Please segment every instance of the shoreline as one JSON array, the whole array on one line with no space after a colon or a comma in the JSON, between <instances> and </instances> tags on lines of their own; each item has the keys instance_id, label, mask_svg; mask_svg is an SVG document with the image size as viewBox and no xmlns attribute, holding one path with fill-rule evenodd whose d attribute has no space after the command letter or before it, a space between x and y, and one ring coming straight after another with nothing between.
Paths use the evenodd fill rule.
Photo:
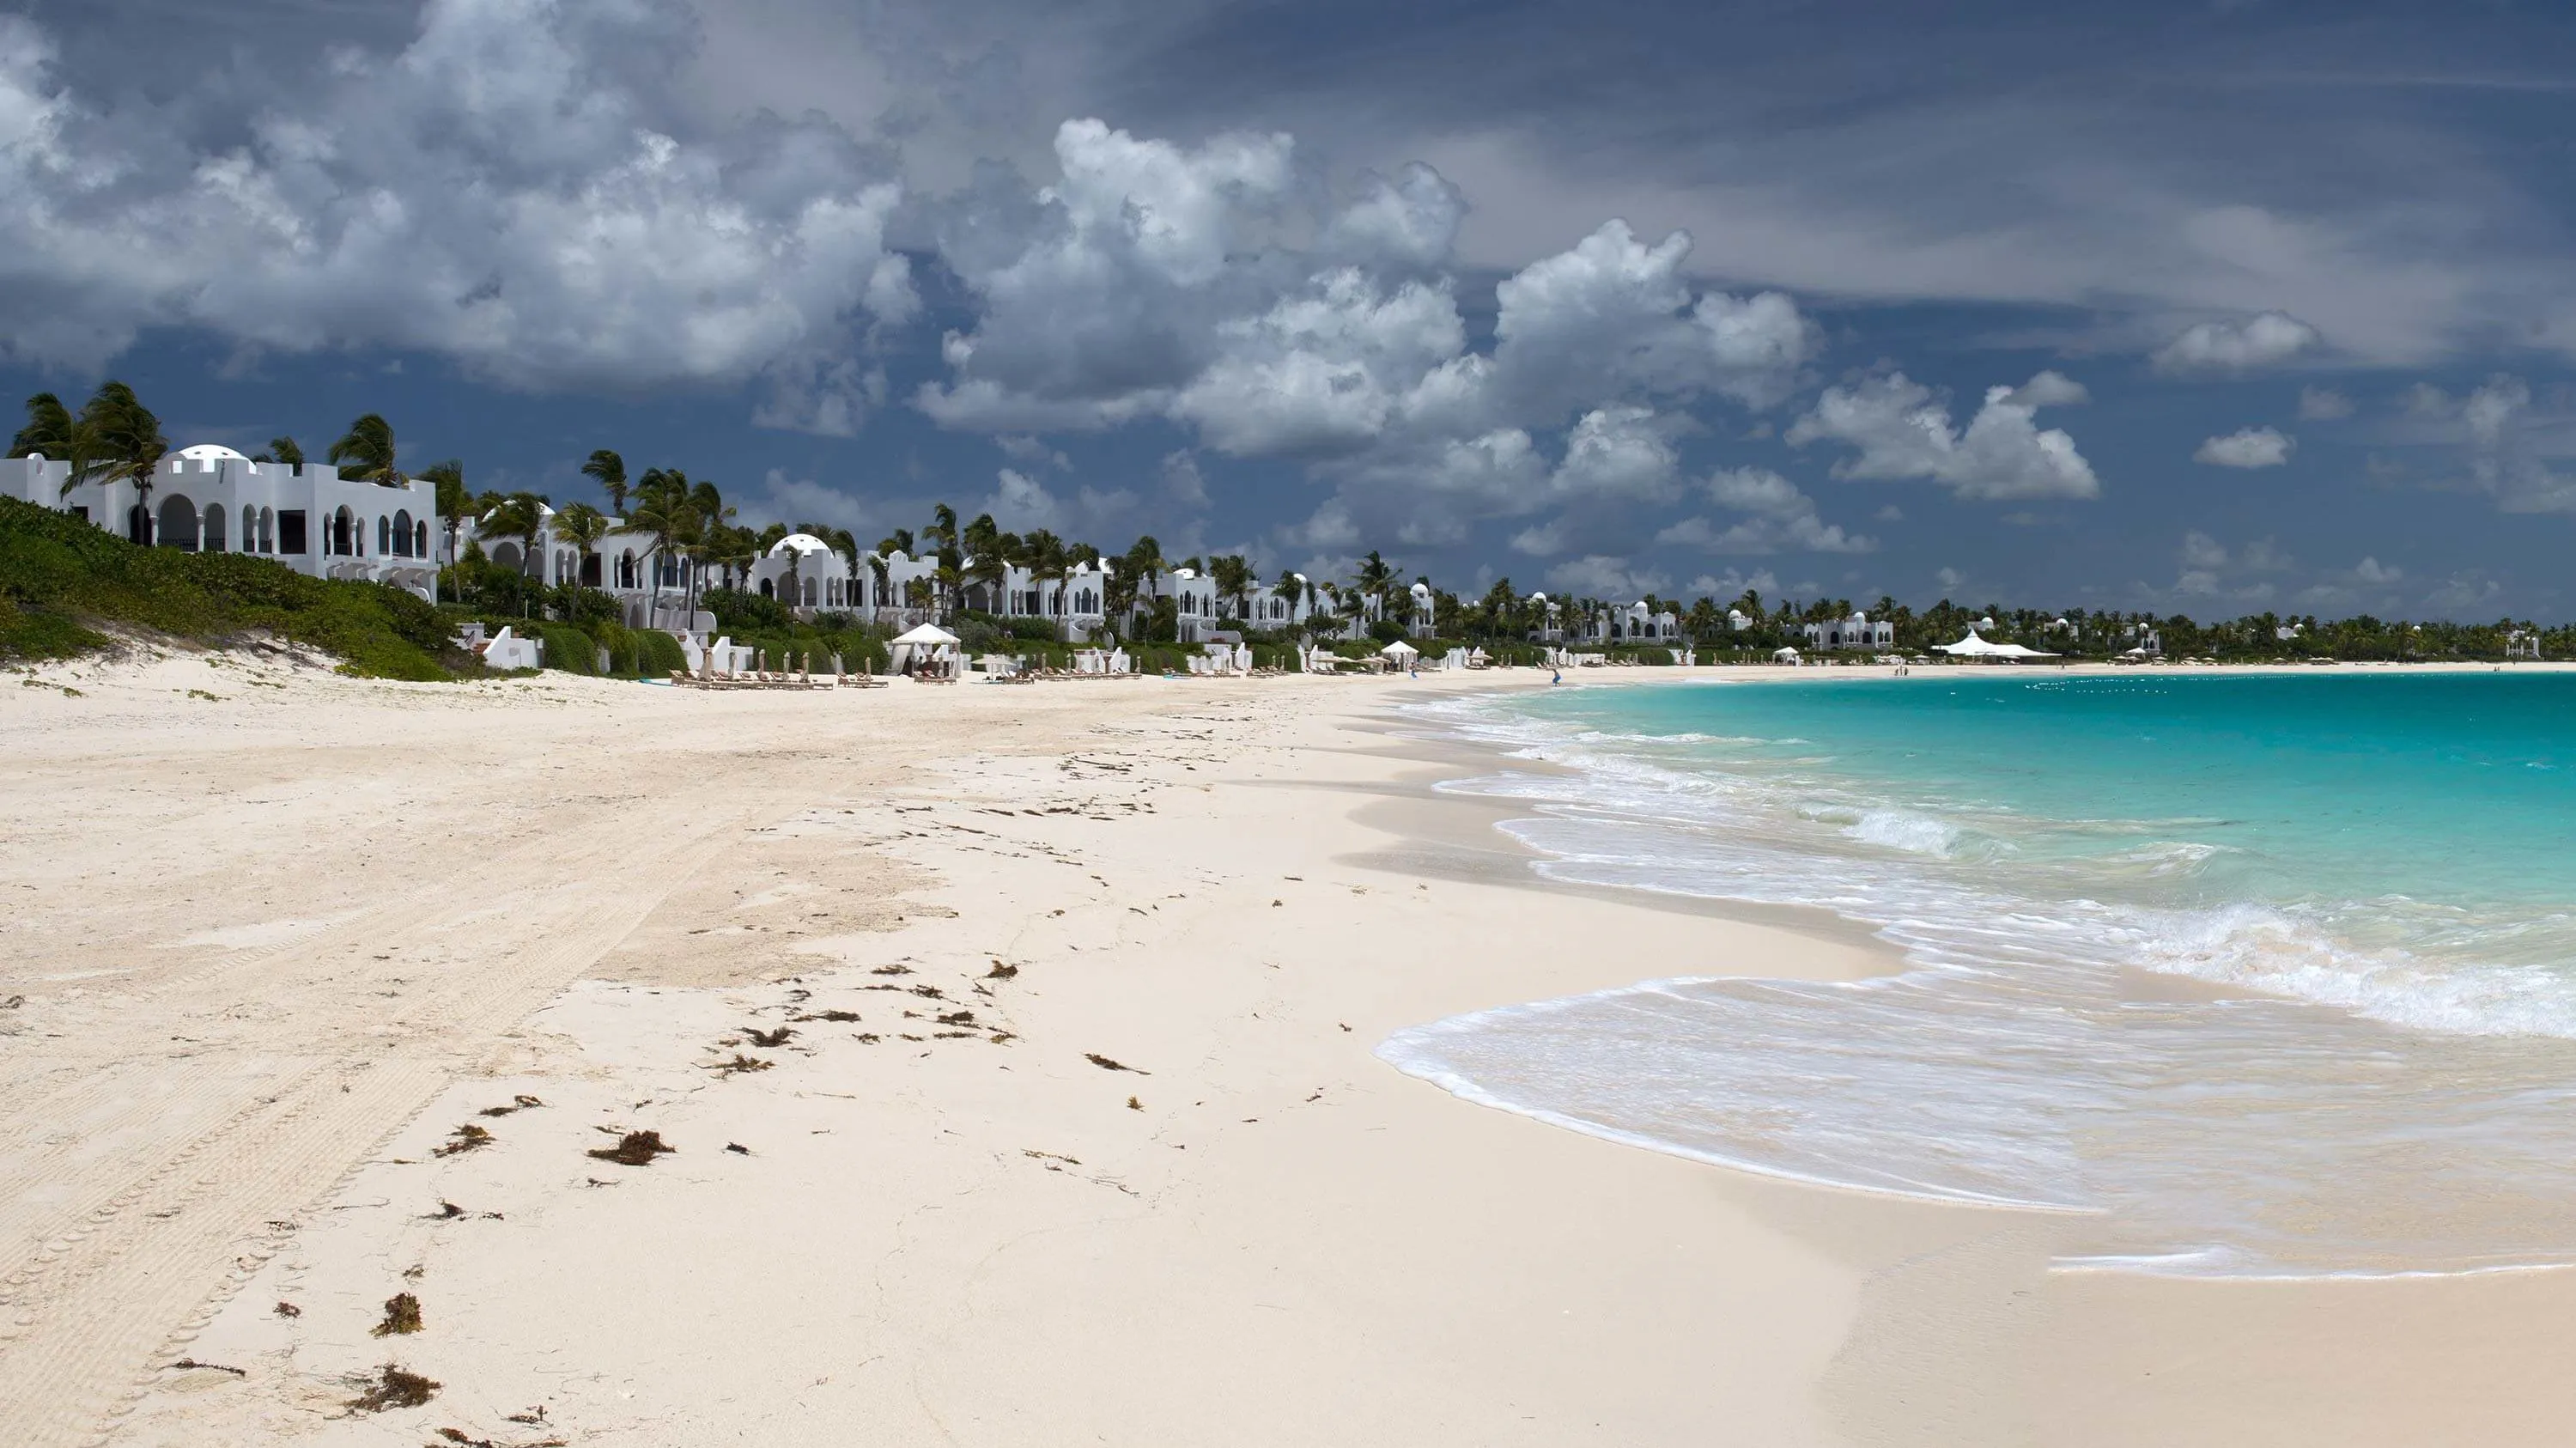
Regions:
<instances>
[{"instance_id":1,"label":"shoreline","mask_svg":"<svg viewBox=\"0 0 2576 1448\"><path fill-rule=\"evenodd\" d=\"M1491 819L1529 811L1430 787L1477 760L1388 737L1387 707L1449 683L1305 681L731 699L544 679L441 694L296 678L205 705L170 671L84 699L10 701L23 783L8 835L96 895L59 920L15 904L4 922L47 961L14 1025L50 1052L164 1043L143 1076L192 1071L198 1143L92 1113L84 1149L132 1162L98 1180L112 1209L75 1237L16 1206L12 1297L56 1377L0 1379L0 1398L32 1443L87 1442L66 1375L85 1362L115 1444L420 1442L441 1426L500 1441L856 1443L1341 1442L1353 1426L1438 1443L1704 1443L1713 1424L1758 1443L2555 1442L2570 1403L2548 1351L2576 1289L2566 1277L2239 1283L2048 1271L2054 1231L2034 1215L1815 1188L1616 1144L1455 1099L1373 1057L1392 1028L1673 973L1637 963L1670 957L1746 974L1863 975L1886 966L1887 943L1539 879ZM275 1088L239 1074L276 1047L247 987L297 968L275 1023L311 1060L285 1099L330 1106L346 1082L397 1115L332 1137L350 1164L258 1229L269 1201L208 1194L156 1163L267 1149L211 1112ZM136 1314L60 1339L36 1289L137 1255L209 1278L163 1297L175 1331ZM425 980L478 989L541 955L565 982L512 1021L450 1038L412 1003ZM588 896L552 907L554 855L619 864L641 847L672 861L628 919ZM469 923L405 934L382 962L362 942L367 882L392 878ZM425 1409L340 1417L348 1381L393 1356L445 1385ZM590 1159L610 1128L660 1130L680 1152L640 1169ZM147 878L208 831L226 842L208 892ZM29 814L30 785L107 812L83 845ZM192 1260L154 1243L220 1210L241 1214ZM369 1336L395 1290L418 1295L424 1333ZM24 1088L0 1114L0 1143L63 1104ZM390 828L371 837L321 830L356 798ZM170 790L200 801L187 829L145 827ZM664 841L675 801L725 825ZM365 1082L397 1073L426 1088L410 1108ZM402 774L425 757L449 769L406 797ZM594 747L604 727L649 746L635 758ZM496 1139L445 1157L461 1123ZM377 738L410 739L410 756L368 759Z\"/></svg>"}]
</instances>

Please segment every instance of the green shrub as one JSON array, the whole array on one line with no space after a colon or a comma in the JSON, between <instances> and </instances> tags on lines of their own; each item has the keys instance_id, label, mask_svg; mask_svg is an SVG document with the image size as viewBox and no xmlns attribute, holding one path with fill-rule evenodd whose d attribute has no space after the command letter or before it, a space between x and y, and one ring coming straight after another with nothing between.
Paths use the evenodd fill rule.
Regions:
<instances>
[{"instance_id":1,"label":"green shrub","mask_svg":"<svg viewBox=\"0 0 2576 1448\"><path fill-rule=\"evenodd\" d=\"M65 513L8 498L0 503L0 656L60 657L100 647L110 641L91 625L112 624L214 646L262 630L340 657L344 672L371 677L446 679L473 663L449 642L449 625L436 608L409 593L382 585L311 578L265 558L230 553L204 554L135 545Z\"/></svg>"},{"instance_id":2,"label":"green shrub","mask_svg":"<svg viewBox=\"0 0 2576 1448\"><path fill-rule=\"evenodd\" d=\"M719 588L708 590L699 599L699 607L714 615L720 632L734 633L737 637L748 631L786 632L795 623L787 608L776 600L743 590Z\"/></svg>"},{"instance_id":3,"label":"green shrub","mask_svg":"<svg viewBox=\"0 0 2576 1448\"><path fill-rule=\"evenodd\" d=\"M521 634L534 636L543 643L543 664L544 668L588 676L598 675L597 643L590 634L570 623L540 621L521 625Z\"/></svg>"}]
</instances>

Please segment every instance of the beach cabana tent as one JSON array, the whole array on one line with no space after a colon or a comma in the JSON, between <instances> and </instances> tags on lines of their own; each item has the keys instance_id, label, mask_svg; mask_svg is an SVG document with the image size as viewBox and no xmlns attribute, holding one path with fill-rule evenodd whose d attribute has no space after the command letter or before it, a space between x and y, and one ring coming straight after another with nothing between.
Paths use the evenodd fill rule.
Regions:
<instances>
[{"instance_id":1,"label":"beach cabana tent","mask_svg":"<svg viewBox=\"0 0 2576 1448\"><path fill-rule=\"evenodd\" d=\"M949 650L959 644L960 637L926 622L892 640L890 667L896 673L907 672L906 663L914 664L910 671L919 673L924 665L934 665L943 673L952 671Z\"/></svg>"},{"instance_id":2,"label":"beach cabana tent","mask_svg":"<svg viewBox=\"0 0 2576 1448\"><path fill-rule=\"evenodd\" d=\"M1773 656L1774 662L1793 665L1801 662L1801 657L1798 651L1793 647L1783 647L1775 651Z\"/></svg>"},{"instance_id":3,"label":"beach cabana tent","mask_svg":"<svg viewBox=\"0 0 2576 1448\"><path fill-rule=\"evenodd\" d=\"M1395 667L1405 667L1418 655L1420 651L1401 639L1385 646L1380 652L1394 663Z\"/></svg>"},{"instance_id":4,"label":"beach cabana tent","mask_svg":"<svg viewBox=\"0 0 2576 1448\"><path fill-rule=\"evenodd\" d=\"M1933 650L1956 657L2002 659L2007 660L2055 658L2058 654L2030 649L2025 646L2009 643L1998 644L1983 638L1972 628L1963 639L1954 643L1932 645Z\"/></svg>"}]
</instances>

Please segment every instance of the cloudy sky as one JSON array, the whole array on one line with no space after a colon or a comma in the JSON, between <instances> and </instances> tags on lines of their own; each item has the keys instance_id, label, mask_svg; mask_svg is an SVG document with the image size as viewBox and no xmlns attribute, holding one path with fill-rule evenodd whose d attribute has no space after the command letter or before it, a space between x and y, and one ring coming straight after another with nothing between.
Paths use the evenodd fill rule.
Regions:
<instances>
[{"instance_id":1,"label":"cloudy sky","mask_svg":"<svg viewBox=\"0 0 2576 1448\"><path fill-rule=\"evenodd\" d=\"M2173 610L2576 617L2576 272L2568 245L2576 16L2560 4L2262 0L2166 5L1619 0L1574 5L836 0L34 0L0 16L0 385L78 394L108 375L134 382L178 443L297 436L317 452L357 411L384 411L414 463L459 456L474 484L583 495L577 464L595 446L717 480L751 517L831 522L873 538L942 502L1121 548L1136 535L1327 572L1371 546L1450 587L1855 597Z\"/></svg>"}]
</instances>

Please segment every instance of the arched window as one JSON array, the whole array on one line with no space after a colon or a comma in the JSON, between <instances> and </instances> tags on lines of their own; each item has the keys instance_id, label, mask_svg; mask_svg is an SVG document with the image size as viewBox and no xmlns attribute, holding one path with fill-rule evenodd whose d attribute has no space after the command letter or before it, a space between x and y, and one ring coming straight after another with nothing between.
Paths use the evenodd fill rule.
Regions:
<instances>
[{"instance_id":1,"label":"arched window","mask_svg":"<svg viewBox=\"0 0 2576 1448\"><path fill-rule=\"evenodd\" d=\"M349 556L356 552L359 533L354 516L349 508L342 506L334 512L329 535L329 552L339 556Z\"/></svg>"},{"instance_id":2,"label":"arched window","mask_svg":"<svg viewBox=\"0 0 2576 1448\"><path fill-rule=\"evenodd\" d=\"M377 556L385 556L393 551L390 518L379 514L377 534Z\"/></svg>"},{"instance_id":3,"label":"arched window","mask_svg":"<svg viewBox=\"0 0 2576 1448\"><path fill-rule=\"evenodd\" d=\"M222 552L227 550L226 510L220 503L207 505L204 516L203 549L208 552Z\"/></svg>"},{"instance_id":4,"label":"arched window","mask_svg":"<svg viewBox=\"0 0 2576 1448\"><path fill-rule=\"evenodd\" d=\"M772 580L764 579L760 583L760 592L763 597L770 598L776 596Z\"/></svg>"},{"instance_id":5,"label":"arched window","mask_svg":"<svg viewBox=\"0 0 2576 1448\"><path fill-rule=\"evenodd\" d=\"M637 586L636 560L632 549L622 551L618 561L617 572L618 588L631 590Z\"/></svg>"},{"instance_id":6,"label":"arched window","mask_svg":"<svg viewBox=\"0 0 2576 1448\"><path fill-rule=\"evenodd\" d=\"M816 606L818 599L817 581L808 577L803 582L802 592L804 604L809 607Z\"/></svg>"},{"instance_id":7,"label":"arched window","mask_svg":"<svg viewBox=\"0 0 2576 1448\"><path fill-rule=\"evenodd\" d=\"M275 542L275 509L264 507L258 510L257 539L257 551L263 554L272 554L276 551Z\"/></svg>"},{"instance_id":8,"label":"arched window","mask_svg":"<svg viewBox=\"0 0 2576 1448\"><path fill-rule=\"evenodd\" d=\"M199 518L194 503L183 494L171 494L161 502L158 520L158 541L160 545L194 552L199 546Z\"/></svg>"},{"instance_id":9,"label":"arched window","mask_svg":"<svg viewBox=\"0 0 2576 1448\"><path fill-rule=\"evenodd\" d=\"M429 542L429 528L425 519L414 524L414 553L416 557L427 558L432 557Z\"/></svg>"},{"instance_id":10,"label":"arched window","mask_svg":"<svg viewBox=\"0 0 2576 1448\"><path fill-rule=\"evenodd\" d=\"M409 557L413 554L413 534L410 515L407 510L398 510L391 522L390 548L386 550L395 556Z\"/></svg>"}]
</instances>

